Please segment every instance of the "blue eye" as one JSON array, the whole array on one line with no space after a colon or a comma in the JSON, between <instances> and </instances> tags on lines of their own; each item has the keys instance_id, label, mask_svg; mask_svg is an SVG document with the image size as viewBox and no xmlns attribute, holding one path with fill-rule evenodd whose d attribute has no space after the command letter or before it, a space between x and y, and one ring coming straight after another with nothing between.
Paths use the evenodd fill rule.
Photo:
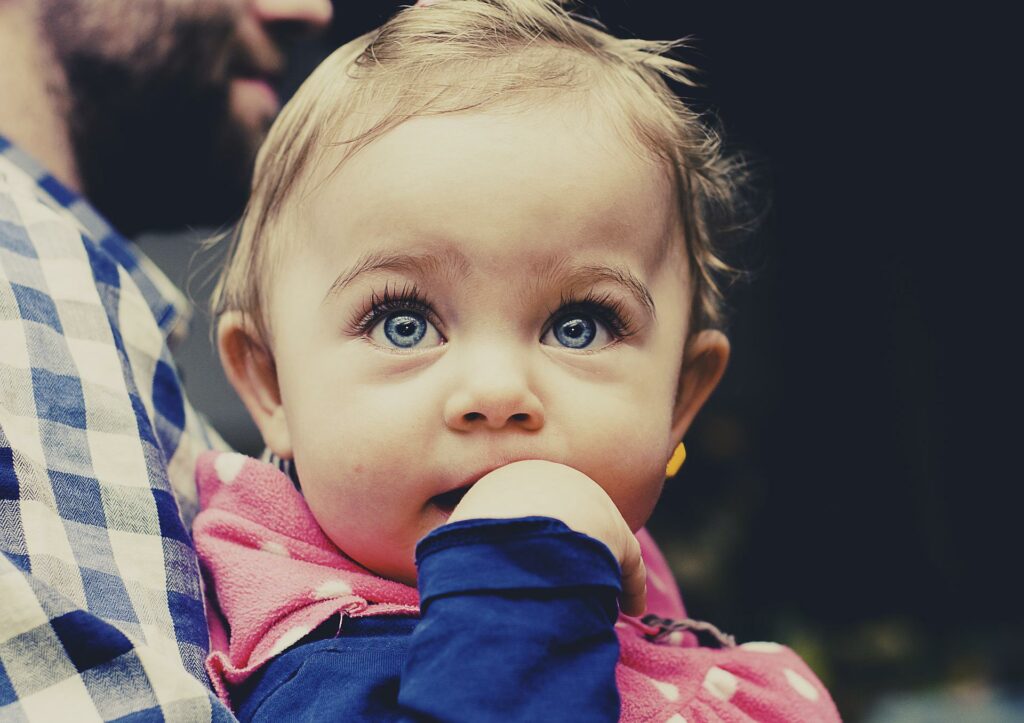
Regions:
<instances>
[{"instance_id":1,"label":"blue eye","mask_svg":"<svg viewBox=\"0 0 1024 723\"><path fill-rule=\"evenodd\" d=\"M609 294L600 295L589 291L585 296L574 298L563 293L560 307L550 312L549 325L540 340L543 345L578 351L596 352L634 335L636 330L621 301Z\"/></svg>"},{"instance_id":2,"label":"blue eye","mask_svg":"<svg viewBox=\"0 0 1024 723\"><path fill-rule=\"evenodd\" d=\"M553 327L555 339L563 346L575 349L585 348L591 344L597 333L597 326L593 319L581 316L570 316L559 320Z\"/></svg>"},{"instance_id":3,"label":"blue eye","mask_svg":"<svg viewBox=\"0 0 1024 723\"><path fill-rule=\"evenodd\" d=\"M382 347L399 350L410 350L441 345L444 341L436 327L421 314L410 310L402 310L389 313L369 331L369 338L376 344Z\"/></svg>"},{"instance_id":4,"label":"blue eye","mask_svg":"<svg viewBox=\"0 0 1024 723\"><path fill-rule=\"evenodd\" d=\"M572 312L558 317L542 339L542 343L554 346L560 346L568 349L579 350L590 348L603 348L614 340L613 336L606 327L604 323L590 314L581 312Z\"/></svg>"},{"instance_id":5,"label":"blue eye","mask_svg":"<svg viewBox=\"0 0 1024 723\"><path fill-rule=\"evenodd\" d=\"M430 329L430 325L421 315L410 312L400 312L388 316L380 326L382 332L387 342L399 348L406 349L414 347L422 341Z\"/></svg>"}]
</instances>

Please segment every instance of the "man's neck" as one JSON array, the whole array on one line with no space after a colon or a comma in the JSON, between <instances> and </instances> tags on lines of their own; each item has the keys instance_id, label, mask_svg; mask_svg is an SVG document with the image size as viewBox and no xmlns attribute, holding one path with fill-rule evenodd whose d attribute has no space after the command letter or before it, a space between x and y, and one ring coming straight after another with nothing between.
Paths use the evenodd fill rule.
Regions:
<instances>
[{"instance_id":1,"label":"man's neck","mask_svg":"<svg viewBox=\"0 0 1024 723\"><path fill-rule=\"evenodd\" d=\"M0 99L0 133L38 161L63 184L76 191L81 191L80 180L71 145L61 99L67 97L63 75L45 43L40 39L37 24L33 15L33 3L0 3Z\"/></svg>"}]
</instances>

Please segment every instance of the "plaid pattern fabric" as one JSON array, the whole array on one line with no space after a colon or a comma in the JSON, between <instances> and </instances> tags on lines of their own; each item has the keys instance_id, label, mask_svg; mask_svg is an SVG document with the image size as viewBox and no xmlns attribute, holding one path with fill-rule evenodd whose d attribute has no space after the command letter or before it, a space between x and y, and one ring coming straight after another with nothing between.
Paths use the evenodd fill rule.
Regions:
<instances>
[{"instance_id":1,"label":"plaid pattern fabric","mask_svg":"<svg viewBox=\"0 0 1024 723\"><path fill-rule=\"evenodd\" d=\"M199 452L222 444L186 401L167 345L181 334L187 304L170 282L82 200L0 136L0 719L18 721L145 719L188 720L233 719L209 691L203 669L208 640L198 568L188 530L197 505L193 465Z\"/></svg>"}]
</instances>

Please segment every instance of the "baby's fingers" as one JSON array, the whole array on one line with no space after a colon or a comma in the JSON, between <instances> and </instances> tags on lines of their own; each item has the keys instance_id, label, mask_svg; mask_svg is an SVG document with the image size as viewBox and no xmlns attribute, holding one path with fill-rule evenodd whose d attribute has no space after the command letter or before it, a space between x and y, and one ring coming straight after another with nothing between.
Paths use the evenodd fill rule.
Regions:
<instances>
[{"instance_id":1,"label":"baby's fingers","mask_svg":"<svg viewBox=\"0 0 1024 723\"><path fill-rule=\"evenodd\" d=\"M646 569L640 553L639 543L634 536L630 535L631 539L624 554L621 564L622 578L622 592L620 600L620 608L624 614L631 616L642 616L646 610Z\"/></svg>"}]
</instances>

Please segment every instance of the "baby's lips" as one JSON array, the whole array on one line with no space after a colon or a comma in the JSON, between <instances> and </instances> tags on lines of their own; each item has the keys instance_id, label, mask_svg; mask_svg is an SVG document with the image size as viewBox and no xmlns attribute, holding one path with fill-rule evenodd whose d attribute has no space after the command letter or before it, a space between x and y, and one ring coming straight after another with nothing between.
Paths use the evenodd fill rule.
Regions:
<instances>
[{"instance_id":1,"label":"baby's lips","mask_svg":"<svg viewBox=\"0 0 1024 723\"><path fill-rule=\"evenodd\" d=\"M435 496L432 500L434 504L443 510L450 513L455 508L465 495L472 485L468 485L462 487L456 488Z\"/></svg>"},{"instance_id":2,"label":"baby's lips","mask_svg":"<svg viewBox=\"0 0 1024 723\"><path fill-rule=\"evenodd\" d=\"M479 480L500 467L487 467L480 471L466 477L457 484L451 487L444 492L434 496L431 500L441 508L450 511L458 504L465 495Z\"/></svg>"}]
</instances>

